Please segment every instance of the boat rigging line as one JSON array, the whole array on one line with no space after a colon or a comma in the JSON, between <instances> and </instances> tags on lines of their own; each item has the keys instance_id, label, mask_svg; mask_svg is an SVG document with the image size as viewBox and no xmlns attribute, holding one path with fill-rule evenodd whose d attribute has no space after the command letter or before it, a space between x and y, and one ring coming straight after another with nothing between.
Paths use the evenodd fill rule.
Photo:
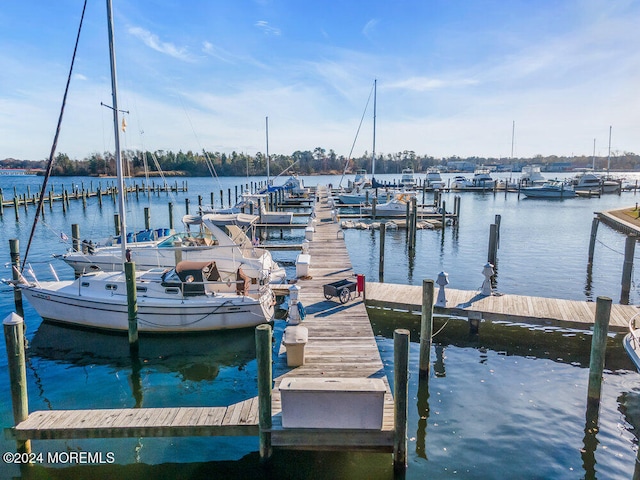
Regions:
<instances>
[{"instance_id":1,"label":"boat rigging line","mask_svg":"<svg viewBox=\"0 0 640 480\"><path fill-rule=\"evenodd\" d=\"M74 65L85 13L86 10L87 0L85 0L82 11L70 67L62 103L53 142L50 153L40 194L29 238L27 245L21 270L22 271L27 262L29 252L32 242L37 224L43 207L47 184L51 173L62 121Z\"/></svg>"},{"instance_id":2,"label":"boat rigging line","mask_svg":"<svg viewBox=\"0 0 640 480\"><path fill-rule=\"evenodd\" d=\"M338 186L340 187L349 165L356 142L362 125L372 96L374 91L374 87L372 87L359 124L351 149L347 158L343 172Z\"/></svg>"}]
</instances>

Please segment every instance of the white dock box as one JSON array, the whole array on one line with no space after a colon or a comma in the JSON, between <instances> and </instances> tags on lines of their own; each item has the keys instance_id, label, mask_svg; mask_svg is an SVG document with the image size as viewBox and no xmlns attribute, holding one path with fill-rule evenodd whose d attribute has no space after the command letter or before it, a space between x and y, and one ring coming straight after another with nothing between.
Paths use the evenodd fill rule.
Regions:
<instances>
[{"instance_id":1,"label":"white dock box","mask_svg":"<svg viewBox=\"0 0 640 480\"><path fill-rule=\"evenodd\" d=\"M286 349L287 365L294 367L305 365L305 347L308 341L308 329L301 325L290 325L285 328L283 336L283 343Z\"/></svg>"},{"instance_id":2,"label":"white dock box","mask_svg":"<svg viewBox=\"0 0 640 480\"><path fill-rule=\"evenodd\" d=\"M310 226L306 226L308 227L305 227L305 239L309 241L313 241L314 233L314 227Z\"/></svg>"},{"instance_id":3,"label":"white dock box","mask_svg":"<svg viewBox=\"0 0 640 480\"><path fill-rule=\"evenodd\" d=\"M385 385L382 379L368 378L319 378L298 377L283 379L280 385L282 408L282 428L369 429L382 429L382 423L384 404Z\"/></svg>"},{"instance_id":4,"label":"white dock box","mask_svg":"<svg viewBox=\"0 0 640 480\"><path fill-rule=\"evenodd\" d=\"M311 256L308 254L299 254L296 259L296 274L297 278L309 276L309 271L311 260Z\"/></svg>"}]
</instances>

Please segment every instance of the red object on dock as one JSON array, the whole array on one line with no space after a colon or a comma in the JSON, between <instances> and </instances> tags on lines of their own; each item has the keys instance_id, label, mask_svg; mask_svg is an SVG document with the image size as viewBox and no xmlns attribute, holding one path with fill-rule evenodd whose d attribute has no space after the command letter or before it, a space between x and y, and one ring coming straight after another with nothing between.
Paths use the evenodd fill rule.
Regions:
<instances>
[{"instance_id":1,"label":"red object on dock","mask_svg":"<svg viewBox=\"0 0 640 480\"><path fill-rule=\"evenodd\" d=\"M362 292L364 296L365 288L365 275L363 274L357 274L357 283L356 287L357 289L358 295L359 297L361 292Z\"/></svg>"}]
</instances>

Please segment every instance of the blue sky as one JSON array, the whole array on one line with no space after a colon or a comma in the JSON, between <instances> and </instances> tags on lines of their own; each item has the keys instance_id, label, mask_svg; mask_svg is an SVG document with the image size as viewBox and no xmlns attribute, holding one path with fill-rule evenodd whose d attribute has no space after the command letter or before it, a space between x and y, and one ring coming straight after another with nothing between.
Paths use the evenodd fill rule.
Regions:
<instances>
[{"instance_id":1,"label":"blue sky","mask_svg":"<svg viewBox=\"0 0 640 480\"><path fill-rule=\"evenodd\" d=\"M640 2L592 0L386 0L323 1L309 0L113 0L120 107L129 111L122 148L155 150L265 152L265 117L269 116L269 153L289 153L321 147L348 156L375 79L378 83L376 152L385 154L411 150L420 155L510 157L513 125L515 121L514 156L557 155L591 155L595 138L597 155L607 155L609 126L613 126L612 152L640 152ZM43 159L49 156L82 8L82 0L3 0L0 17L0 158ZM111 103L105 0L89 0L57 151L78 158L113 149L111 113L99 103ZM370 102L354 151L354 157L372 151L373 114Z\"/></svg>"}]
</instances>

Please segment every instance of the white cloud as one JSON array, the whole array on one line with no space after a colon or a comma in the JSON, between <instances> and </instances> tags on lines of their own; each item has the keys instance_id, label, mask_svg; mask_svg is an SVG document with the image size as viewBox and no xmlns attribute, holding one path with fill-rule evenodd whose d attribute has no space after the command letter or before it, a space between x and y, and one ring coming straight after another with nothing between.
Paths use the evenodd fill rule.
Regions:
<instances>
[{"instance_id":1,"label":"white cloud","mask_svg":"<svg viewBox=\"0 0 640 480\"><path fill-rule=\"evenodd\" d=\"M370 19L365 25L362 30L363 35L368 38L375 28L379 22L377 19Z\"/></svg>"},{"instance_id":2,"label":"white cloud","mask_svg":"<svg viewBox=\"0 0 640 480\"><path fill-rule=\"evenodd\" d=\"M143 41L143 43L154 50L172 57L183 61L192 62L195 60L193 56L189 54L186 48L177 48L174 44L167 42L162 42L157 35L150 32L140 27L130 27L128 31L129 33Z\"/></svg>"},{"instance_id":3,"label":"white cloud","mask_svg":"<svg viewBox=\"0 0 640 480\"><path fill-rule=\"evenodd\" d=\"M263 31L266 35L270 35L277 36L281 35L281 30L278 28L270 26L267 21L259 20L261 21L257 21L254 25Z\"/></svg>"}]
</instances>

